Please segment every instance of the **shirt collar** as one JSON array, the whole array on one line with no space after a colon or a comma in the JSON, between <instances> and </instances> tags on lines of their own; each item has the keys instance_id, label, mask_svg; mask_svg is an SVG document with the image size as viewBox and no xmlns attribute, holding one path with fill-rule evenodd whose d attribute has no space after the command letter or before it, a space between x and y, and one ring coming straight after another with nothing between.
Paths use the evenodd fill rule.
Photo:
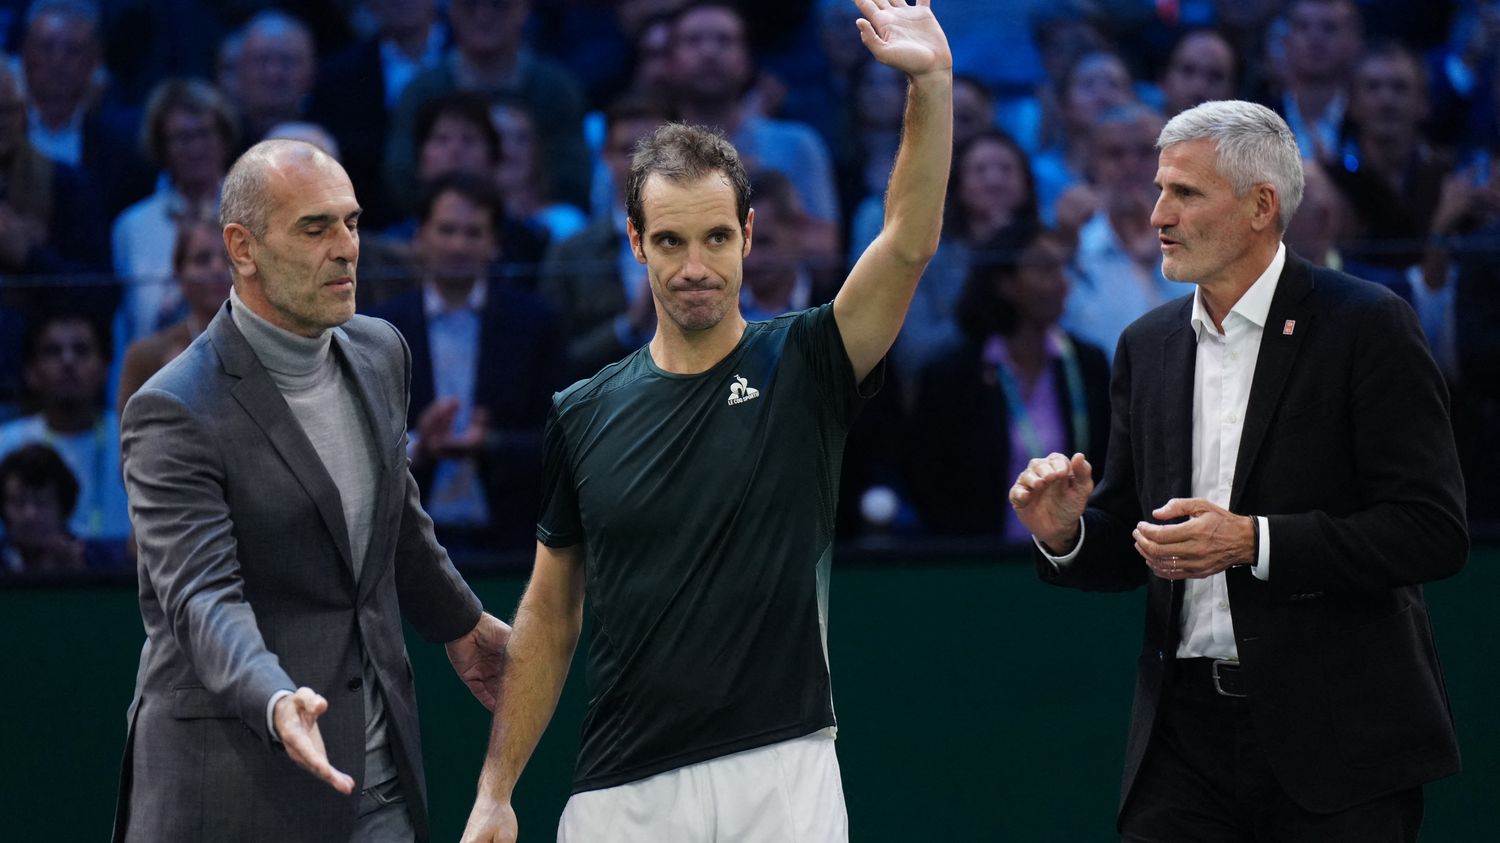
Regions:
<instances>
[{"instance_id":1,"label":"shirt collar","mask_svg":"<svg viewBox=\"0 0 1500 843\"><path fill-rule=\"evenodd\" d=\"M481 277L474 284L463 307L450 307L438 291L436 284L428 282L423 285L423 301L424 313L428 319L434 319L464 310L476 313L482 311L487 301L487 280Z\"/></svg>"},{"instance_id":2,"label":"shirt collar","mask_svg":"<svg viewBox=\"0 0 1500 843\"><path fill-rule=\"evenodd\" d=\"M1284 243L1279 243L1276 253L1268 266L1231 309L1225 320L1234 314L1260 328L1265 326L1274 294L1285 264L1286 254ZM1202 287L1195 289L1190 324L1200 341L1205 328L1215 332L1214 325L1203 301Z\"/></svg>"}]
</instances>

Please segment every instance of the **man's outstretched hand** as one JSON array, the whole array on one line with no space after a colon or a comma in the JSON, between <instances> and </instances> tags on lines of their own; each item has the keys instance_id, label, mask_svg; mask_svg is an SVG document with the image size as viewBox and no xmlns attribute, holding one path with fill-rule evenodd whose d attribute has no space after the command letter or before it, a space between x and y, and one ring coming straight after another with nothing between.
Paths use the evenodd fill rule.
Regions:
<instances>
[{"instance_id":1,"label":"man's outstretched hand","mask_svg":"<svg viewBox=\"0 0 1500 843\"><path fill-rule=\"evenodd\" d=\"M273 709L273 720L278 735L289 757L296 763L344 795L353 793L354 779L331 765L316 721L327 709L327 700L306 686L278 700Z\"/></svg>"},{"instance_id":2,"label":"man's outstretched hand","mask_svg":"<svg viewBox=\"0 0 1500 843\"><path fill-rule=\"evenodd\" d=\"M917 0L914 5L902 0L855 0L855 4L863 17L856 21L862 41L875 59L915 78L931 72L950 72L953 63L946 37L929 7L930 0Z\"/></svg>"}]
</instances>

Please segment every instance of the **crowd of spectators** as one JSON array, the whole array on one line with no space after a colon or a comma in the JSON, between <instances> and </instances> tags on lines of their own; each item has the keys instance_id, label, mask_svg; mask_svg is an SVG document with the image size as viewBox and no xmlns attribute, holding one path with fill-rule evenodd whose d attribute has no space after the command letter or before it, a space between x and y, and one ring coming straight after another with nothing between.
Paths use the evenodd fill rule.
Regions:
<instances>
[{"instance_id":1,"label":"crowd of spectators","mask_svg":"<svg viewBox=\"0 0 1500 843\"><path fill-rule=\"evenodd\" d=\"M746 318L760 319L827 301L882 221L882 188L899 143L904 82L862 51L848 0L765 3L670 0L322 0L0 1L0 352L0 572L129 569L129 526L118 468L118 419L129 396L201 332L227 296L227 270L216 223L219 187L235 156L263 137L294 137L319 145L344 163L363 206L359 308L397 324L413 349L410 455L439 532L461 560L526 557L536 502L541 433L551 393L648 341L656 319L644 273L627 244L622 187L635 140L669 118L719 127L752 168L757 222L741 295ZM1500 518L1500 331L1500 170L1500 1L1486 0L943 0L955 54L955 152L943 237L891 356L887 385L850 437L838 524L844 537L969 535L1021 540L1004 495L1026 454L1107 447L1107 362L1125 324L1189 288L1166 281L1152 223L1155 135L1170 116L1205 99L1249 98L1277 109L1297 133L1308 175L1306 199L1284 238L1303 257L1387 285L1413 304L1449 384L1474 523Z\"/></svg>"}]
</instances>

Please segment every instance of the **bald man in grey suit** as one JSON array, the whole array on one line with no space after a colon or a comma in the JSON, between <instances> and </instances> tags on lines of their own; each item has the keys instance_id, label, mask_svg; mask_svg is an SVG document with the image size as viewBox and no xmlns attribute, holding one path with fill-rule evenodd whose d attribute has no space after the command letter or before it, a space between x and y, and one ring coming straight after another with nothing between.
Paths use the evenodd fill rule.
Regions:
<instances>
[{"instance_id":1,"label":"bald man in grey suit","mask_svg":"<svg viewBox=\"0 0 1500 843\"><path fill-rule=\"evenodd\" d=\"M147 635L132 703L114 839L129 841L407 841L428 839L428 825L414 686L401 628L404 616L425 639L445 643L456 670L485 705L492 708L509 628L483 609L436 541L407 466L405 431L411 359L399 334L386 322L353 315L359 208L347 175L335 161L307 144L276 140L256 145L235 164L224 184L221 220L235 284L230 300L200 337L129 400L122 424L123 465L139 550L140 606Z\"/></svg>"}]
</instances>

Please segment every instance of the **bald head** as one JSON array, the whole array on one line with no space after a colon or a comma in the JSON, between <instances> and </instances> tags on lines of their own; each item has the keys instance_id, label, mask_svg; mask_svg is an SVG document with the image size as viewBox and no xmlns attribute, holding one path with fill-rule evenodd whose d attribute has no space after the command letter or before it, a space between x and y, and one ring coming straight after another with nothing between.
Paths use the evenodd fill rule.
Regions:
<instances>
[{"instance_id":1,"label":"bald head","mask_svg":"<svg viewBox=\"0 0 1500 843\"><path fill-rule=\"evenodd\" d=\"M330 168L343 172L337 161L316 146L301 140L273 139L257 143L244 153L232 166L223 183L219 219L221 226L236 224L244 226L258 239L264 239L267 233L271 209L274 204L272 185L274 175L291 168L304 168L315 170Z\"/></svg>"}]
</instances>

